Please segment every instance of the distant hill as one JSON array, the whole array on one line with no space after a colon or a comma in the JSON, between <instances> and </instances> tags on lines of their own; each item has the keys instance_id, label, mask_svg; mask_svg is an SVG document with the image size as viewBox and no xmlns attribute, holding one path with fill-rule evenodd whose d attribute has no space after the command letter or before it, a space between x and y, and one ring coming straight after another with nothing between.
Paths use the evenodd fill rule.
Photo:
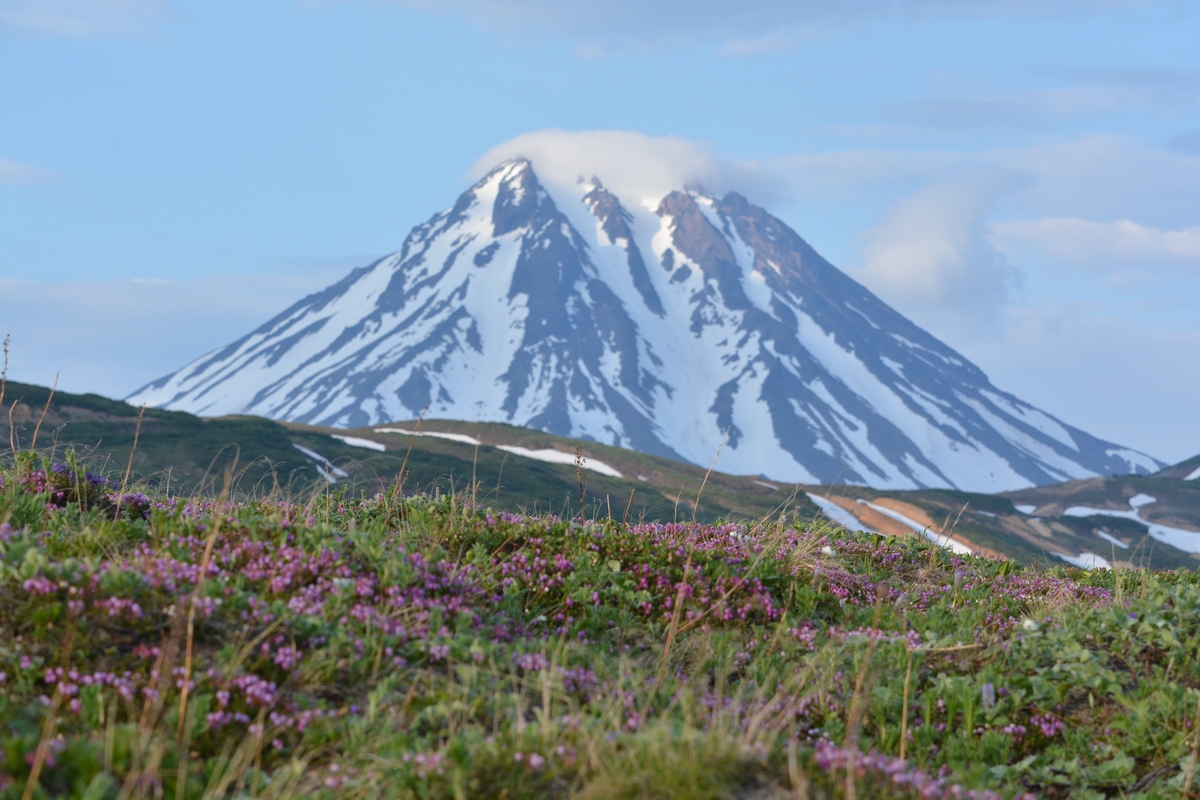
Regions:
<instances>
[{"instance_id":1,"label":"distant hill","mask_svg":"<svg viewBox=\"0 0 1200 800\"><path fill-rule=\"evenodd\" d=\"M220 491L226 469L236 467L236 490L243 495L281 490L297 497L329 488L371 493L394 484L403 465L406 490L459 491L476 484L478 501L503 509L578 514L579 478L574 463L552 463L500 449L498 445L530 450L557 449L560 461L573 462L577 445L585 459L601 462L621 477L586 468L582 473L587 514L608 514L666 521L689 520L706 471L702 468L628 450L566 439L509 425L427 422L419 428L422 433L449 433L480 438L480 446L433 436L375 432L374 428L348 430L279 422L248 416L203 418L184 412L146 408L133 462L136 476L181 494ZM133 443L139 408L93 394L79 395L56 392L39 433L38 450L74 446L110 472L124 473ZM702 493L696 519L777 517L781 513L815 516L819 512L801 492L789 502L794 489L760 479L713 472ZM49 393L48 388L9 382L4 406L12 406L17 450L28 448ZM0 446L8 449L10 436L7 412L0 421ZM389 426L407 431L418 427L413 420Z\"/></svg>"},{"instance_id":2,"label":"distant hill","mask_svg":"<svg viewBox=\"0 0 1200 800\"><path fill-rule=\"evenodd\" d=\"M227 468L237 465L235 491L242 495L286 492L298 499L329 490L373 493L394 484L403 466L406 491L461 491L475 485L477 502L503 509L578 514L580 476L573 462L577 446L585 460L583 473L586 513L666 522L691 519L698 492L697 519L820 519L890 535L924 535L944 545L1030 563L1123 564L1167 569L1200 565L1200 479L1183 480L1200 465L1199 456L1150 476L1129 475L1074 481L1001 494L973 493L947 489L891 491L841 485L791 486L757 476L733 475L714 470L704 484L706 469L671 459L498 423L411 419L352 429L282 423L251 416L203 418L184 412L146 408L133 464L136 476L183 494L219 491ZM76 395L56 392L39 435L38 449L75 446L118 475L126 468L140 409L96 395ZM5 406L12 405L17 448L28 448L49 389L10 382ZM0 421L0 443L10 441L6 414Z\"/></svg>"},{"instance_id":3,"label":"distant hill","mask_svg":"<svg viewBox=\"0 0 1200 800\"><path fill-rule=\"evenodd\" d=\"M1200 480L1200 455L1193 457L1155 473L1152 477L1161 478L1167 478L1190 481Z\"/></svg>"}]
</instances>

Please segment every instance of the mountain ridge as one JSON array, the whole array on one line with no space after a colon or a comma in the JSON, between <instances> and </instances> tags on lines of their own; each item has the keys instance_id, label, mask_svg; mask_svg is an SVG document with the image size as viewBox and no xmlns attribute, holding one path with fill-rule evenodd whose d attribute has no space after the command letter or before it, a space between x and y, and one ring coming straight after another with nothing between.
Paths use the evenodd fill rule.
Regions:
<instances>
[{"instance_id":1,"label":"mountain ridge","mask_svg":"<svg viewBox=\"0 0 1200 800\"><path fill-rule=\"evenodd\" d=\"M697 189L672 191L661 198L620 198L597 179L541 182L528 159L511 159L492 170L447 209L412 230L402 248L290 307L248 335L133 393L131 401L207 414L249 413L309 424L356 427L417 415L428 406L430 418L502 421L702 464L726 436L728 468L790 482L862 484L895 489L935 487L996 491L1133 471L1151 473L1165 466L1147 455L1094 438L993 387L982 370L898 313L824 259L785 224L735 192L718 199Z\"/></svg>"}]
</instances>

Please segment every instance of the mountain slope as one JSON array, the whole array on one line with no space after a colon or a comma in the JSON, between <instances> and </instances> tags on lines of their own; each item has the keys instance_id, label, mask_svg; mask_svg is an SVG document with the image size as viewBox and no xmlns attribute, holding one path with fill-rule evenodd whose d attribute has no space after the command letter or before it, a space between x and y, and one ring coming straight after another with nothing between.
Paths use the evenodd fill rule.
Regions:
<instances>
[{"instance_id":1,"label":"mountain slope","mask_svg":"<svg viewBox=\"0 0 1200 800\"><path fill-rule=\"evenodd\" d=\"M412 416L505 422L705 465L727 435L722 464L728 470L790 482L863 484L896 489L935 487L996 491L1112 474L1155 471L1164 466L1149 456L1096 439L993 387L979 368L900 315L822 258L785 224L734 192L717 199L700 190L676 190L660 198L619 198L597 179L541 182L529 161L517 158L494 169L446 210L413 230L402 249L296 304L245 337L135 392L130 401L209 415L248 413L310 424L356 427Z\"/></svg>"},{"instance_id":2,"label":"mountain slope","mask_svg":"<svg viewBox=\"0 0 1200 800\"><path fill-rule=\"evenodd\" d=\"M1180 480L1189 480L1193 481L1200 480L1200 455L1198 455L1164 469L1159 472L1154 474L1154 477L1169 478Z\"/></svg>"}]
</instances>

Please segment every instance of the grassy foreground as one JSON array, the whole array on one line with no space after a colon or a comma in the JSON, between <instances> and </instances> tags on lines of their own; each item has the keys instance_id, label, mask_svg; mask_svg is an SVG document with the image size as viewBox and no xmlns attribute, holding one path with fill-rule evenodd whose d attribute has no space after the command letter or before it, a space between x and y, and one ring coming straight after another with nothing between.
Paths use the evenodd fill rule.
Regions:
<instances>
[{"instance_id":1,"label":"grassy foreground","mask_svg":"<svg viewBox=\"0 0 1200 800\"><path fill-rule=\"evenodd\" d=\"M71 460L56 465L26 452L0 471L0 797L54 797L741 798L1177 797L1197 793L1200 586L1195 572L1039 570L1008 562L956 557L917 538L891 538L768 520L756 525L622 524L619 520L534 518L464 506L461 496L352 498L328 492L300 504L270 497L240 503L128 493Z\"/></svg>"}]
</instances>

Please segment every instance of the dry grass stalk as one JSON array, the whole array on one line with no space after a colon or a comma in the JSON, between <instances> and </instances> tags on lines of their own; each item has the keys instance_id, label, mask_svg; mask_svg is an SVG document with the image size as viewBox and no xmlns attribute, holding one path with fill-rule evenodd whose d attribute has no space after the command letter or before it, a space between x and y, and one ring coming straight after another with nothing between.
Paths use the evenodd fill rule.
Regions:
<instances>
[{"instance_id":1,"label":"dry grass stalk","mask_svg":"<svg viewBox=\"0 0 1200 800\"><path fill-rule=\"evenodd\" d=\"M1198 697L1195 719L1193 723L1194 729L1193 741L1190 759L1186 773L1182 796L1186 798L1190 795L1190 791L1195 775L1197 760L1200 756L1200 727L1196 727L1200 724L1200 697Z\"/></svg>"},{"instance_id":2,"label":"dry grass stalk","mask_svg":"<svg viewBox=\"0 0 1200 800\"><path fill-rule=\"evenodd\" d=\"M426 404L418 418L414 427L407 450L400 469L397 474L394 494L399 497L403 491L403 487L406 477L406 466L419 433L419 429L425 415L429 408L429 404Z\"/></svg>"},{"instance_id":3,"label":"dry grass stalk","mask_svg":"<svg viewBox=\"0 0 1200 800\"><path fill-rule=\"evenodd\" d=\"M844 792L847 800L856 800L855 771L855 756L858 746L858 730L861 720L864 689L867 674L878 639L873 636L868 639L867 649L856 676L854 692L852 698L847 721L847 733L844 746L847 752L848 762L846 769L845 786ZM878 594L872 627L877 629L882 613L883 590L881 586Z\"/></svg>"},{"instance_id":4,"label":"dry grass stalk","mask_svg":"<svg viewBox=\"0 0 1200 800\"><path fill-rule=\"evenodd\" d=\"M119 517L121 508L132 470L132 466L140 435L140 430L145 409L145 404L143 404L139 411L135 430L135 434L126 470L117 502L114 516Z\"/></svg>"},{"instance_id":5,"label":"dry grass stalk","mask_svg":"<svg viewBox=\"0 0 1200 800\"><path fill-rule=\"evenodd\" d=\"M9 358L9 346L12 335L6 335L3 341L3 367L0 371L0 407L2 407L3 402L6 391L8 362Z\"/></svg>"},{"instance_id":6,"label":"dry grass stalk","mask_svg":"<svg viewBox=\"0 0 1200 800\"><path fill-rule=\"evenodd\" d=\"M17 443L14 420L13 417L15 409L15 406L19 401L14 400L9 409L8 414L8 423L10 431L10 450L14 457L17 452Z\"/></svg>"},{"instance_id":7,"label":"dry grass stalk","mask_svg":"<svg viewBox=\"0 0 1200 800\"><path fill-rule=\"evenodd\" d=\"M796 741L793 735L788 741L787 750L787 760L788 772L794 800L808 800L808 780L804 770L800 768L798 761Z\"/></svg>"},{"instance_id":8,"label":"dry grass stalk","mask_svg":"<svg viewBox=\"0 0 1200 800\"><path fill-rule=\"evenodd\" d=\"M39 743L36 750L30 772L22 796L22 800L32 800L36 791L57 725L59 709L62 701L61 682L53 695L50 708L44 723Z\"/></svg>"},{"instance_id":9,"label":"dry grass stalk","mask_svg":"<svg viewBox=\"0 0 1200 800\"><path fill-rule=\"evenodd\" d=\"M186 627L186 638L184 671L180 699L178 740L182 741L184 737L184 728L187 717L187 707L193 662L194 634L194 624L196 609L205 583L215 541L219 534L223 517L220 513L213 515L212 528L207 538L198 576L189 605ZM233 468L226 471L225 487L217 503L217 511L221 509L229 493Z\"/></svg>"},{"instance_id":10,"label":"dry grass stalk","mask_svg":"<svg viewBox=\"0 0 1200 800\"><path fill-rule=\"evenodd\" d=\"M655 681L655 693L661 687L672 647L680 628L679 621L683 615L683 607L684 595L691 567L693 554L689 546L682 578L678 587L672 608L671 623L666 641L660 658Z\"/></svg>"},{"instance_id":11,"label":"dry grass stalk","mask_svg":"<svg viewBox=\"0 0 1200 800\"><path fill-rule=\"evenodd\" d=\"M685 598L684 594L687 584L693 557L692 549L689 545L683 576L677 590L676 596L672 607L671 624L658 667L655 685L655 692L661 687L672 646L680 628L680 621L683 616ZM728 428L706 473L696 497L693 509L692 524L694 526L701 496L711 473L728 438L729 432Z\"/></svg>"},{"instance_id":12,"label":"dry grass stalk","mask_svg":"<svg viewBox=\"0 0 1200 800\"><path fill-rule=\"evenodd\" d=\"M60 373L56 373L55 381L51 389L41 415L35 428L30 448L31 450L35 450L39 432L47 414L57 387Z\"/></svg>"},{"instance_id":13,"label":"dry grass stalk","mask_svg":"<svg viewBox=\"0 0 1200 800\"><path fill-rule=\"evenodd\" d=\"M907 651L907 665L903 689L903 703L902 707L900 741L899 758L904 761L906 752L907 728L911 678L913 663L913 654L911 650Z\"/></svg>"},{"instance_id":14,"label":"dry grass stalk","mask_svg":"<svg viewBox=\"0 0 1200 800\"><path fill-rule=\"evenodd\" d=\"M722 440L706 473L697 494L693 508L692 523L695 524L699 506L700 499L708 480L723 449L728 440L731 426L727 428Z\"/></svg>"},{"instance_id":15,"label":"dry grass stalk","mask_svg":"<svg viewBox=\"0 0 1200 800\"><path fill-rule=\"evenodd\" d=\"M31 800L35 793L40 779L40 774L47 758L58 720L58 713L63 698L61 681L59 682L51 702L50 710L44 723L39 742L25 787L22 794L22 800ZM75 630L72 626L68 631L63 647L62 663L68 664L73 651L75 636Z\"/></svg>"}]
</instances>

